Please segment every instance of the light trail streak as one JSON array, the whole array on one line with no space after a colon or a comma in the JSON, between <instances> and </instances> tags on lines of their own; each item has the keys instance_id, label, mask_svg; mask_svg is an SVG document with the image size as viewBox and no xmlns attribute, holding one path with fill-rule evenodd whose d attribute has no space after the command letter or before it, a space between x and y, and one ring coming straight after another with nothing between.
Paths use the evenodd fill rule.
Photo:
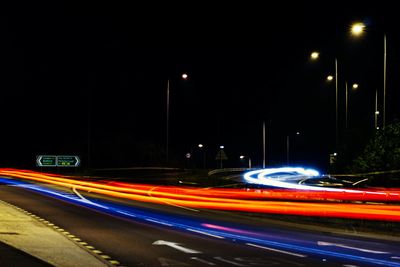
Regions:
<instances>
[{"instance_id":1,"label":"light trail streak","mask_svg":"<svg viewBox=\"0 0 400 267\"><path fill-rule=\"evenodd\" d=\"M375 220L394 221L400 221L400 207L395 205L389 205L379 204L375 205L361 204L301 202L271 201L265 201L265 199L239 199L232 196L226 197L220 197L190 194L188 189L184 195L180 188L175 187L169 188L164 186L161 191L152 191L149 196L149 190L154 188L154 185L148 190L149 186L143 185L133 188L65 178L60 176L14 170L1 170L0 174L46 183L52 184L68 188L74 188L85 191L121 198L144 202L173 205L190 208L211 209L266 213L299 215L306 216L332 217ZM327 191L323 194L332 193L339 193ZM285 194L285 192L280 192L280 194Z\"/></svg>"},{"instance_id":2,"label":"light trail streak","mask_svg":"<svg viewBox=\"0 0 400 267\"><path fill-rule=\"evenodd\" d=\"M194 232L201 234L206 234L212 237L219 237L245 244L250 244L254 247L265 247L296 254L302 253L307 254L312 254L327 257L334 257L339 258L372 264L389 266L400 267L400 263L392 261L389 257L396 257L390 254L384 257L380 254L371 255L365 252L345 252L331 251L327 249L319 249L317 243L313 244L301 243L303 244L295 244L275 241L271 240L269 236L264 236L256 233L252 233L247 230L233 228L214 224L206 224L199 222L193 218L190 219L182 216L170 216L166 214L159 214L142 209L130 207L97 199L84 199L66 192L58 191L22 181L13 180L6 178L0 178L0 182L29 189L35 191L57 198L65 200L111 214L117 214L132 219L150 222L165 227L173 227L180 230Z\"/></svg>"}]
</instances>

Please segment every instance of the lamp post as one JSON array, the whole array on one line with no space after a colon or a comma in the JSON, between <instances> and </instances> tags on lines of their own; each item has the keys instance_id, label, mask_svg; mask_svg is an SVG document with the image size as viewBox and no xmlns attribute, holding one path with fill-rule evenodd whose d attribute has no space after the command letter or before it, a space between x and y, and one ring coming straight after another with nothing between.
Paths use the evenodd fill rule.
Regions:
<instances>
[{"instance_id":1,"label":"lamp post","mask_svg":"<svg viewBox=\"0 0 400 267\"><path fill-rule=\"evenodd\" d=\"M383 37L383 102L383 121L382 123L384 128L386 124L386 85L387 65L387 45L386 34L384 34ZM351 25L351 34L354 36L360 36L365 32L365 28L366 28L365 24L361 22L358 22Z\"/></svg>"},{"instance_id":2,"label":"lamp post","mask_svg":"<svg viewBox=\"0 0 400 267\"><path fill-rule=\"evenodd\" d=\"M290 135L287 135L286 138L286 155L287 165L289 165L290 159ZM300 135L300 132L296 132L296 135Z\"/></svg>"},{"instance_id":3,"label":"lamp post","mask_svg":"<svg viewBox=\"0 0 400 267\"><path fill-rule=\"evenodd\" d=\"M168 79L167 82L166 102L166 162L168 165L169 161L169 123L170 117L169 119L170 101L170 79ZM184 80L186 80L188 79L188 75L185 73L180 77Z\"/></svg>"},{"instance_id":4,"label":"lamp post","mask_svg":"<svg viewBox=\"0 0 400 267\"><path fill-rule=\"evenodd\" d=\"M198 144L198 147L201 151L202 149L203 154L202 152L203 156L203 169L207 168L206 167L206 159L205 148L203 144Z\"/></svg>"},{"instance_id":5,"label":"lamp post","mask_svg":"<svg viewBox=\"0 0 400 267\"><path fill-rule=\"evenodd\" d=\"M223 156L223 152L224 146L222 145L220 145L220 156L219 154L220 162L220 166L221 170L223 166L222 164Z\"/></svg>"},{"instance_id":6,"label":"lamp post","mask_svg":"<svg viewBox=\"0 0 400 267\"><path fill-rule=\"evenodd\" d=\"M348 115L349 111L348 113L349 98L348 89L348 84L346 80L345 85L345 91L346 89L345 96L345 102L346 100L345 107L345 118L346 130L348 127ZM354 90L358 89L359 85L357 83L353 83L352 88Z\"/></svg>"},{"instance_id":7,"label":"lamp post","mask_svg":"<svg viewBox=\"0 0 400 267\"><path fill-rule=\"evenodd\" d=\"M378 90L376 90L375 98L375 102L374 119L374 129L377 130L379 129L378 124L378 117L379 113L378 106Z\"/></svg>"},{"instance_id":8,"label":"lamp post","mask_svg":"<svg viewBox=\"0 0 400 267\"><path fill-rule=\"evenodd\" d=\"M248 159L248 167L250 170L252 166L251 162L251 158L247 156ZM243 155L242 155L239 157L242 161L243 160L247 157Z\"/></svg>"},{"instance_id":9,"label":"lamp post","mask_svg":"<svg viewBox=\"0 0 400 267\"><path fill-rule=\"evenodd\" d=\"M335 149L337 149L338 145L338 138L339 134L338 123L338 61L336 57L334 62L335 64L335 74L334 76L330 75L327 78L328 81L333 81L331 80L335 79ZM310 58L314 61L319 59L319 52L315 51L311 53Z\"/></svg>"}]
</instances>

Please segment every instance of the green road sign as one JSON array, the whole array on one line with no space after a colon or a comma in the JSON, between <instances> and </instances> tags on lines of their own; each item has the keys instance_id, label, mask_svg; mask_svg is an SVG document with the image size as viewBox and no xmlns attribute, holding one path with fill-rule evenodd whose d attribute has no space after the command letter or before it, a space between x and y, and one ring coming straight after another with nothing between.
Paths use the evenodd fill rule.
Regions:
<instances>
[{"instance_id":1,"label":"green road sign","mask_svg":"<svg viewBox=\"0 0 400 267\"><path fill-rule=\"evenodd\" d=\"M78 156L74 156L65 155L61 156L57 156L57 166L60 167L75 167L79 166L80 162L80 160Z\"/></svg>"},{"instance_id":2,"label":"green road sign","mask_svg":"<svg viewBox=\"0 0 400 267\"><path fill-rule=\"evenodd\" d=\"M38 155L36 161L38 166L43 167L56 167L57 165L57 156L51 155Z\"/></svg>"}]
</instances>

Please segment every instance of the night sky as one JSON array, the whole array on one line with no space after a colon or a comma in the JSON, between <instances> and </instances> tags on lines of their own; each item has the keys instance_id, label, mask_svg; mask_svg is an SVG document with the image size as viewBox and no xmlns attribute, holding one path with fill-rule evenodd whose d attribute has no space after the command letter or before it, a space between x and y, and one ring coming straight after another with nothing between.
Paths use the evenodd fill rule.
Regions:
<instances>
[{"instance_id":1,"label":"night sky","mask_svg":"<svg viewBox=\"0 0 400 267\"><path fill-rule=\"evenodd\" d=\"M335 151L335 86L325 82L326 75L334 73L334 59L338 58L339 98L339 130L344 135L344 82L359 83L360 89L350 92L349 113L350 131L362 141L372 134L375 90L379 90L380 111L383 91L383 35L387 34L387 123L395 121L400 114L399 101L400 40L398 15L389 12L390 6L383 7L384 2L359 8L332 2L322 3L316 6L284 3L279 6L266 3L252 4L245 2L219 4L202 2L154 3L144 6L131 3L54 1L48 2L22 4L3 11L0 16L1 46L0 64L1 112L2 129L0 166L35 167L35 155L46 154L56 155L65 154L81 155L83 166L88 166L88 140L90 140L91 167L119 167L163 165L165 157L166 125L166 81L170 79L170 154L172 165L182 163L188 151L198 158L197 144L203 143L207 150L207 166L216 167L215 155L222 144L229 159L225 166L243 166L238 159L241 154L251 157L254 165L260 166L262 162L262 122L267 124L267 164L276 165L286 163L286 136L290 135L291 144L290 159L296 165L304 164L326 170L328 166L329 154ZM355 39L349 35L349 25L355 21L362 21L367 24L367 32L363 37ZM319 62L311 62L308 57L313 50L321 51ZM180 80L181 73L188 73L188 81Z\"/></svg>"}]
</instances>

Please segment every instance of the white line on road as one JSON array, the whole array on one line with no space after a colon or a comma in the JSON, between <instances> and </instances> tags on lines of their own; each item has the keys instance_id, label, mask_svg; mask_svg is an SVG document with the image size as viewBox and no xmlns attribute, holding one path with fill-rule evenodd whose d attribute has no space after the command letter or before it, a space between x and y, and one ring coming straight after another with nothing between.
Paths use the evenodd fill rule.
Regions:
<instances>
[{"instance_id":1,"label":"white line on road","mask_svg":"<svg viewBox=\"0 0 400 267\"><path fill-rule=\"evenodd\" d=\"M156 220L150 219L146 219L144 220L148 221L164 225L168 226L172 226L172 224L170 224Z\"/></svg>"},{"instance_id":2,"label":"white line on road","mask_svg":"<svg viewBox=\"0 0 400 267\"><path fill-rule=\"evenodd\" d=\"M185 229L192 232L194 232L202 234L213 237L221 239L223 239L225 238L217 235L216 235L205 232L202 231L189 228Z\"/></svg>"},{"instance_id":3,"label":"white line on road","mask_svg":"<svg viewBox=\"0 0 400 267\"><path fill-rule=\"evenodd\" d=\"M389 252L381 251L372 250L355 247L350 246L342 244L335 243L331 243L322 241L318 241L317 244L321 246L334 246L344 248L351 249L363 252L377 254L389 254Z\"/></svg>"},{"instance_id":4,"label":"white line on road","mask_svg":"<svg viewBox=\"0 0 400 267\"><path fill-rule=\"evenodd\" d=\"M246 245L248 245L254 247L268 250L282 253L298 257L307 257L306 255L295 253L290 252L282 250L271 248L250 243L246 243Z\"/></svg>"},{"instance_id":5,"label":"white line on road","mask_svg":"<svg viewBox=\"0 0 400 267\"><path fill-rule=\"evenodd\" d=\"M206 261L206 260L201 259L197 257L191 257L190 259L203 263L209 265L215 266L217 264L215 264L211 262Z\"/></svg>"},{"instance_id":6,"label":"white line on road","mask_svg":"<svg viewBox=\"0 0 400 267\"><path fill-rule=\"evenodd\" d=\"M201 254L202 252L195 250L183 247L181 244L173 242L161 240L160 240L153 242L153 245L165 245L180 251L185 253L192 254Z\"/></svg>"},{"instance_id":7,"label":"white line on road","mask_svg":"<svg viewBox=\"0 0 400 267\"><path fill-rule=\"evenodd\" d=\"M213 258L223 262L231 264L237 266L247 266L249 265L245 265L231 261L224 259L221 257L215 257Z\"/></svg>"},{"instance_id":8,"label":"white line on road","mask_svg":"<svg viewBox=\"0 0 400 267\"><path fill-rule=\"evenodd\" d=\"M392 256L391 259L396 259L400 260L400 257L396 256Z\"/></svg>"}]
</instances>

